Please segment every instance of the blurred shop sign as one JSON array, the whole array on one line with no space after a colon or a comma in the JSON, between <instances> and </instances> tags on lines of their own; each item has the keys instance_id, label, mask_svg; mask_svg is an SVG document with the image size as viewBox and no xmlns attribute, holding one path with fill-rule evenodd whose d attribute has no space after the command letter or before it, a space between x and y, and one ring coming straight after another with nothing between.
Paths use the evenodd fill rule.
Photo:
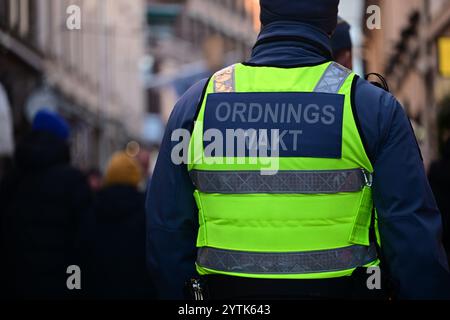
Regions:
<instances>
[{"instance_id":1,"label":"blurred shop sign","mask_svg":"<svg viewBox=\"0 0 450 320\"><path fill-rule=\"evenodd\" d=\"M450 78L450 37L440 37L438 41L439 63L439 70L442 76L449 78Z\"/></svg>"}]
</instances>

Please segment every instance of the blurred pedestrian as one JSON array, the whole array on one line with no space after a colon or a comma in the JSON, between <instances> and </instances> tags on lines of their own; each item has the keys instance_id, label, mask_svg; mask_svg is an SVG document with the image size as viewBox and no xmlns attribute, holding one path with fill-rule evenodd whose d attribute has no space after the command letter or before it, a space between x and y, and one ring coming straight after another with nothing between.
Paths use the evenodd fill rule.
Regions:
<instances>
[{"instance_id":1,"label":"blurred pedestrian","mask_svg":"<svg viewBox=\"0 0 450 320\"><path fill-rule=\"evenodd\" d=\"M92 191L95 193L99 191L101 191L100 190L102 186L102 182L103 178L102 173L98 168L92 168L88 170L86 174L89 185Z\"/></svg>"},{"instance_id":2,"label":"blurred pedestrian","mask_svg":"<svg viewBox=\"0 0 450 320\"><path fill-rule=\"evenodd\" d=\"M142 177L142 171L138 162L123 151L114 155L110 161L105 174L104 187L97 195L92 212L95 221L92 231L92 237L88 243L89 249L87 261L87 289L91 298L100 299L149 299L153 297L153 289L145 262L145 219L144 194L137 189Z\"/></svg>"},{"instance_id":3,"label":"blurred pedestrian","mask_svg":"<svg viewBox=\"0 0 450 320\"><path fill-rule=\"evenodd\" d=\"M343 19L339 17L337 26L335 31L331 39L331 44L333 53L334 61L340 64L349 69L353 69L353 46L350 32L351 26Z\"/></svg>"},{"instance_id":4,"label":"blurred pedestrian","mask_svg":"<svg viewBox=\"0 0 450 320\"><path fill-rule=\"evenodd\" d=\"M151 175L151 152L148 148L144 147L142 147L139 152L136 156L136 159L140 165L143 173L141 182L139 186L139 190L143 192L145 192L149 183Z\"/></svg>"},{"instance_id":5,"label":"blurred pedestrian","mask_svg":"<svg viewBox=\"0 0 450 320\"><path fill-rule=\"evenodd\" d=\"M0 281L5 297L10 298L56 299L70 298L76 294L69 291L66 284L68 266L81 264L81 256L79 243L84 216L91 204L91 194L84 176L70 165L69 135L70 129L66 121L57 114L46 111L39 111L33 122L32 131L17 147L14 159L14 169L2 182L0 189L0 201L3 213L2 240L2 272Z\"/></svg>"},{"instance_id":6,"label":"blurred pedestrian","mask_svg":"<svg viewBox=\"0 0 450 320\"><path fill-rule=\"evenodd\" d=\"M430 168L429 177L430 183L442 214L443 224L444 228L443 233L443 239L448 255L450 255L450 95L441 104L441 110L438 117L438 122L440 146L440 159L432 164Z\"/></svg>"}]
</instances>

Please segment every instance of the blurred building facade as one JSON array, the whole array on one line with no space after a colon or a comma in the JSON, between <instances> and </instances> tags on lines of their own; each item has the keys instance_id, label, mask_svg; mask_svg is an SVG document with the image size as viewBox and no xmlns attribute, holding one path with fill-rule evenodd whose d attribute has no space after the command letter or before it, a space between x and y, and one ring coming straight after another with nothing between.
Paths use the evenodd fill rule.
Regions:
<instances>
[{"instance_id":1,"label":"blurred building facade","mask_svg":"<svg viewBox=\"0 0 450 320\"><path fill-rule=\"evenodd\" d=\"M260 28L259 19L259 0L177 0L165 1L149 0L149 54L153 57L154 65L154 77L147 82L150 93L150 107L153 111L161 114L163 122L166 122L179 95L174 93L173 86L174 81L185 78L188 84L209 74L216 71L225 65L243 61L249 56ZM162 21L158 17L166 17L166 22ZM173 19L167 19L171 14Z\"/></svg>"},{"instance_id":2,"label":"blurred building facade","mask_svg":"<svg viewBox=\"0 0 450 320\"><path fill-rule=\"evenodd\" d=\"M140 139L142 132L142 127L146 112L146 101L145 90L140 76L139 63L145 54L145 0L95 0L0 0L0 82L6 87L11 102L17 136L26 131L31 115L39 106L58 110L69 119L74 129L73 140L75 162L82 167L104 165L112 152L123 147L131 139ZM68 28L68 21L76 11L68 11L69 7L74 5L80 8L81 29Z\"/></svg>"},{"instance_id":3,"label":"blurred building facade","mask_svg":"<svg viewBox=\"0 0 450 320\"><path fill-rule=\"evenodd\" d=\"M381 10L381 29L368 30L364 19L365 40L364 49L365 71L382 73L387 79L391 90L403 105L413 124L424 158L426 166L438 156L438 144L436 123L437 105L445 96L450 94L450 79L439 71L439 66L445 58L450 60L450 56L444 56L439 51L439 39L450 37L450 0L366 0L366 8L371 5L377 5Z\"/></svg>"},{"instance_id":4,"label":"blurred building facade","mask_svg":"<svg viewBox=\"0 0 450 320\"><path fill-rule=\"evenodd\" d=\"M258 0L191 0L187 2L186 9L180 24L180 36L184 39L188 40L196 47L201 47L205 38L209 37L213 34L217 34L223 38L225 51L229 52L234 50L239 58L244 59L249 55L251 49L255 42L255 37L260 28L259 14L260 12Z\"/></svg>"},{"instance_id":5,"label":"blurred building facade","mask_svg":"<svg viewBox=\"0 0 450 320\"><path fill-rule=\"evenodd\" d=\"M352 40L353 50L353 71L359 75L363 75L363 52L362 48L363 44L363 31L362 27L361 22L363 15L364 0L340 0L339 9L339 16L341 17L351 25L351 29L350 31Z\"/></svg>"}]
</instances>

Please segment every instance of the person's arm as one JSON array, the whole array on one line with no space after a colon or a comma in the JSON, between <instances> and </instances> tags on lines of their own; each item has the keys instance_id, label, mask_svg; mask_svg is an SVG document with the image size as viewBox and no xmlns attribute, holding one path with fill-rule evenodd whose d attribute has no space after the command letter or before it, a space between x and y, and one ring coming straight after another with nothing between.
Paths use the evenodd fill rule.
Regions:
<instances>
[{"instance_id":1,"label":"person's arm","mask_svg":"<svg viewBox=\"0 0 450 320\"><path fill-rule=\"evenodd\" d=\"M378 89L373 90L369 84L360 84L361 91L357 94L356 104L366 109L366 117L361 117L368 144L374 165L373 193L375 206L377 210L382 254L398 297L404 299L450 298L450 279L446 256L441 239L442 228L441 217L428 182L419 148L409 121L403 109L393 96Z\"/></svg>"},{"instance_id":2,"label":"person's arm","mask_svg":"<svg viewBox=\"0 0 450 320\"><path fill-rule=\"evenodd\" d=\"M184 299L184 283L196 274L195 270L196 248L196 239L198 228L198 211L193 194L194 187L189 177L186 164L177 165L172 162L171 157L172 148L179 142L171 142L172 131L181 128L191 130L202 91L206 84L205 79L191 88L177 103L169 120L156 165L147 194L146 208L147 218L147 262L160 299Z\"/></svg>"}]
</instances>

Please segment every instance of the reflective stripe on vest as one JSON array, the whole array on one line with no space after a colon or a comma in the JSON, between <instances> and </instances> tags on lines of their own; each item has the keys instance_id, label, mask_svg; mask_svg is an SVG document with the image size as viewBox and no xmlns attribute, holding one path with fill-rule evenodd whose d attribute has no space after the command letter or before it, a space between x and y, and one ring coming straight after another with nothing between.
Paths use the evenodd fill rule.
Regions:
<instances>
[{"instance_id":1,"label":"reflective stripe on vest","mask_svg":"<svg viewBox=\"0 0 450 320\"><path fill-rule=\"evenodd\" d=\"M329 65L313 92L322 93L338 93L345 81L350 75L351 71L344 67L334 62ZM214 93L230 93L235 92L235 65L232 65L217 72L214 77Z\"/></svg>"},{"instance_id":2,"label":"reflective stripe on vest","mask_svg":"<svg viewBox=\"0 0 450 320\"><path fill-rule=\"evenodd\" d=\"M235 194L256 194L260 193L275 194L331 194L347 192L357 192L362 191L363 187L371 185L372 178L370 173L364 170L355 169L353 170L321 171L280 171L273 175L263 175L258 171L202 171L194 170L190 172L191 178L198 191L206 193Z\"/></svg>"},{"instance_id":3,"label":"reflective stripe on vest","mask_svg":"<svg viewBox=\"0 0 450 320\"><path fill-rule=\"evenodd\" d=\"M235 92L235 66L233 65L228 67L217 72L214 77L214 92L217 93L228 93Z\"/></svg>"},{"instance_id":4,"label":"reflective stripe on vest","mask_svg":"<svg viewBox=\"0 0 450 320\"><path fill-rule=\"evenodd\" d=\"M372 244L370 247L356 245L344 248L306 252L290 253L259 253L224 250L206 247L199 248L198 252L197 263L200 267L222 272L253 274L296 274L321 273L352 269L369 264L377 258L376 246Z\"/></svg>"},{"instance_id":5,"label":"reflective stripe on vest","mask_svg":"<svg viewBox=\"0 0 450 320\"><path fill-rule=\"evenodd\" d=\"M334 62L328 66L328 67L313 92L322 93L326 93L335 94L339 92L342 86L351 73L351 71L340 65Z\"/></svg>"}]
</instances>

